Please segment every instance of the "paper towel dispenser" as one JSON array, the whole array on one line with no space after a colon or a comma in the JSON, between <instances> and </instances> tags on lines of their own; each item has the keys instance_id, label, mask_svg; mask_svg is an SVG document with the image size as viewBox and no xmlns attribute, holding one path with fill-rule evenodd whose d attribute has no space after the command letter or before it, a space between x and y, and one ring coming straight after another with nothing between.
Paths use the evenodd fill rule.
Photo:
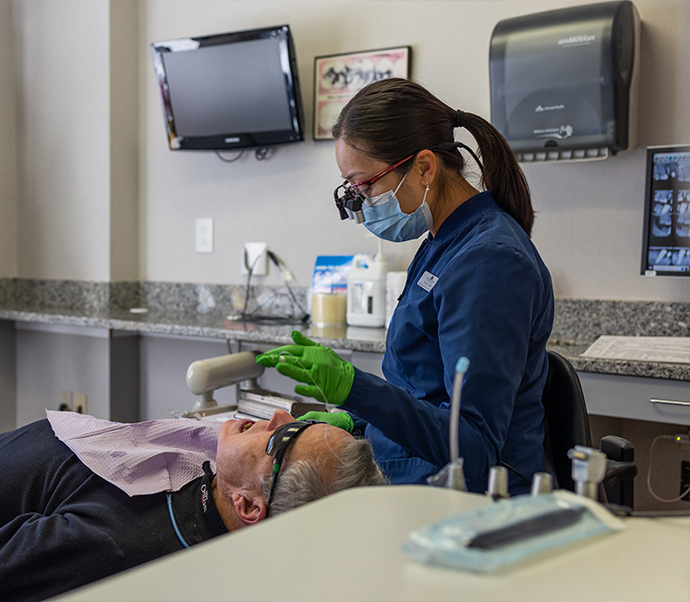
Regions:
<instances>
[{"instance_id":1,"label":"paper towel dispenser","mask_svg":"<svg viewBox=\"0 0 690 602\"><path fill-rule=\"evenodd\" d=\"M640 24L639 16L632 2L625 0L559 9L500 21L493 30L490 48L491 113L493 123L507 140L521 162L601 159L636 146Z\"/></svg>"}]
</instances>

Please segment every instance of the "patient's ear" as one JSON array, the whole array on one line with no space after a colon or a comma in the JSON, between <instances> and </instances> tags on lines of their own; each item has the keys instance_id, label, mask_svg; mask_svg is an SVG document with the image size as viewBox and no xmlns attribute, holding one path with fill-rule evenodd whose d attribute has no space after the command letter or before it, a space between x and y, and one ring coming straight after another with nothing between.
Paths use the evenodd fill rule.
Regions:
<instances>
[{"instance_id":1,"label":"patient's ear","mask_svg":"<svg viewBox=\"0 0 690 602\"><path fill-rule=\"evenodd\" d=\"M242 492L236 492L232 494L232 501L237 516L244 525L252 525L266 518L267 511L267 506L263 496L255 492L244 491Z\"/></svg>"}]
</instances>

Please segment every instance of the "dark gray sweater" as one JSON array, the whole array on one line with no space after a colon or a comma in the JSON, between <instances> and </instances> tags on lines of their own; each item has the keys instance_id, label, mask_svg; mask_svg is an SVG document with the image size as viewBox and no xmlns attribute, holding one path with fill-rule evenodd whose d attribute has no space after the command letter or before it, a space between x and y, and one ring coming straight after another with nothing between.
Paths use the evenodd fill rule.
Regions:
<instances>
[{"instance_id":1,"label":"dark gray sweater","mask_svg":"<svg viewBox=\"0 0 690 602\"><path fill-rule=\"evenodd\" d=\"M44 599L182 549L182 545L174 532L164 493L132 497L93 473L54 434L46 419L0 435L0 600L7 602ZM181 535L190 546L227 532L211 496L211 473L206 464L206 475L192 481L172 495L173 512Z\"/></svg>"}]
</instances>

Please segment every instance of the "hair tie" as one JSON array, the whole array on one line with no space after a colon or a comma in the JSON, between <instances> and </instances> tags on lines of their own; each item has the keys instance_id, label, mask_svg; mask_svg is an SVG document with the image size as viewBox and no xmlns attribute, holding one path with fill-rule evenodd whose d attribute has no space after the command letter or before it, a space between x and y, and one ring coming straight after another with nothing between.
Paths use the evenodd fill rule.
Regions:
<instances>
[{"instance_id":1,"label":"hair tie","mask_svg":"<svg viewBox=\"0 0 690 602\"><path fill-rule=\"evenodd\" d=\"M445 142L438 145L433 148L443 151L452 151L461 148L466 150L473 158L479 167L483 176L484 171L483 166L479 159L472 149L463 143L461 142Z\"/></svg>"},{"instance_id":2,"label":"hair tie","mask_svg":"<svg viewBox=\"0 0 690 602\"><path fill-rule=\"evenodd\" d=\"M461 110L457 110L456 112L455 127L461 128L464 127L465 113L465 112Z\"/></svg>"}]
</instances>

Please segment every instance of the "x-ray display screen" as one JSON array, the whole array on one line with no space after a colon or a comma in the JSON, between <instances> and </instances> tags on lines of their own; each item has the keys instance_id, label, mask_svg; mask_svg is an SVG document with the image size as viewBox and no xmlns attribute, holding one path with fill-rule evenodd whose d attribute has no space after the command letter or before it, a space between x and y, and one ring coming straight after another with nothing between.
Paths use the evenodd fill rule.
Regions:
<instances>
[{"instance_id":1,"label":"x-ray display screen","mask_svg":"<svg viewBox=\"0 0 690 602\"><path fill-rule=\"evenodd\" d=\"M675 146L671 147L649 147L647 157L647 174L645 208L645 226L642 265L642 273L646 275L667 275L690 276L690 146Z\"/></svg>"}]
</instances>

